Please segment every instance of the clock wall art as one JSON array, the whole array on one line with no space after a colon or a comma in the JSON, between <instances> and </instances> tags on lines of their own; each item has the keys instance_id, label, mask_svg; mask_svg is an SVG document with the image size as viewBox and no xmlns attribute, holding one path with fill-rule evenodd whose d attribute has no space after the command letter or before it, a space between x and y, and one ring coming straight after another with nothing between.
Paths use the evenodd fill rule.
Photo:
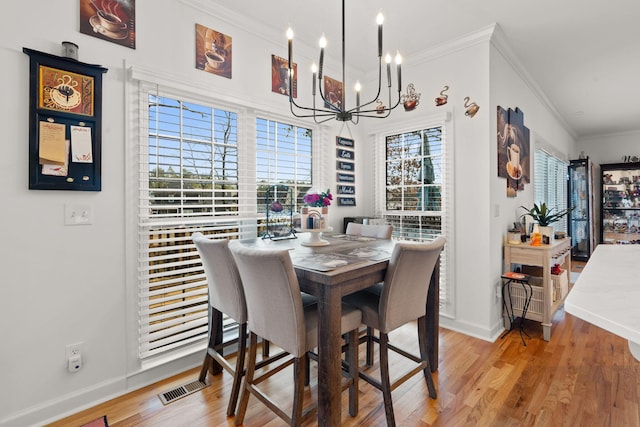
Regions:
<instances>
[{"instance_id":1,"label":"clock wall art","mask_svg":"<svg viewBox=\"0 0 640 427\"><path fill-rule=\"evenodd\" d=\"M101 107L102 76L108 69L96 65L86 64L67 57L61 57L29 49L22 49L30 58L29 147L29 188L33 189L101 191Z\"/></svg>"}]
</instances>

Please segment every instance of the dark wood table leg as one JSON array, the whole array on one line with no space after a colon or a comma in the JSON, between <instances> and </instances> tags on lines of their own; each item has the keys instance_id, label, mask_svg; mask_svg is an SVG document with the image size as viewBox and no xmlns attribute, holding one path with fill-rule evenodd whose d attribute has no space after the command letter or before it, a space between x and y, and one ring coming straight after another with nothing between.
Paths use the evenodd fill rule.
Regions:
<instances>
[{"instance_id":1,"label":"dark wood table leg","mask_svg":"<svg viewBox=\"0 0 640 427\"><path fill-rule=\"evenodd\" d=\"M338 287L326 286L322 288L322 294L318 300L318 313L319 317L318 340L318 426L339 426L341 422L341 336L340 332L341 316L341 297Z\"/></svg>"},{"instance_id":2,"label":"dark wood table leg","mask_svg":"<svg viewBox=\"0 0 640 427\"><path fill-rule=\"evenodd\" d=\"M429 360L431 371L434 372L438 369L439 345L439 295L440 259L439 257L430 281L427 300L426 315L426 332L427 344L429 356Z\"/></svg>"}]
</instances>

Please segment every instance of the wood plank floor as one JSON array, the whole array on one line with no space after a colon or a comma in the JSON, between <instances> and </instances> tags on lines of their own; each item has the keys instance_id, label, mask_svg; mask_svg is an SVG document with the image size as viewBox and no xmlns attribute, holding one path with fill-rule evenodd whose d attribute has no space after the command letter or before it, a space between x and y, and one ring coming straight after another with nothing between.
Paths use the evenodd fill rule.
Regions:
<instances>
[{"instance_id":1,"label":"wood plank floor","mask_svg":"<svg viewBox=\"0 0 640 427\"><path fill-rule=\"evenodd\" d=\"M543 341L540 323L526 321L525 328L531 337L524 347L517 331L512 331L506 338L490 343L444 329L440 330L440 367L434 377L438 393L438 400L429 399L426 385L422 376L415 376L393 392L393 398L397 425L406 426L640 426L640 363L631 356L625 340L560 311L555 316L550 343ZM211 385L203 390L163 406L157 395L174 387L197 379L197 371L193 370L81 412L50 426L77 426L106 414L111 427L140 426L233 426L233 418L227 418L225 412L232 379L227 373L209 377ZM347 412L348 393L343 393L343 426L386 426L381 394L361 380L359 390L360 411L357 417L351 419ZM282 422L252 396L244 426L282 426ZM265 388L275 395L278 403L288 402L291 391L291 370L286 370L269 380ZM391 337L393 342L413 349L417 349L415 324L410 324L394 332ZM399 373L409 363L394 357L391 362L392 372ZM306 391L305 400L315 399L317 379L312 372L311 388ZM364 346L359 353L363 361ZM317 425L312 420L305 425Z\"/></svg>"}]
</instances>

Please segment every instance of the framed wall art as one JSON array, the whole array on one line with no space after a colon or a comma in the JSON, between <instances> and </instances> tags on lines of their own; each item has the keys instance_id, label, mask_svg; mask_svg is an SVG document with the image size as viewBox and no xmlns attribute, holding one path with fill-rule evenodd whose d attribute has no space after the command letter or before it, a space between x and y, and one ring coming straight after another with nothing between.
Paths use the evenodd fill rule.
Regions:
<instances>
[{"instance_id":1,"label":"framed wall art","mask_svg":"<svg viewBox=\"0 0 640 427\"><path fill-rule=\"evenodd\" d=\"M271 68L272 66L272 92L273 92L288 96L289 94L289 78L288 61L285 59L275 55L272 55ZM292 94L292 98L297 98L297 63L292 63L293 73L293 78L291 82Z\"/></svg>"},{"instance_id":2,"label":"framed wall art","mask_svg":"<svg viewBox=\"0 0 640 427\"><path fill-rule=\"evenodd\" d=\"M204 71L231 79L232 77L232 37L202 25L196 23L196 68Z\"/></svg>"},{"instance_id":3,"label":"framed wall art","mask_svg":"<svg viewBox=\"0 0 640 427\"><path fill-rule=\"evenodd\" d=\"M132 49L136 49L136 31L135 8L135 0L79 0L80 6L80 32L87 35L98 38L127 47Z\"/></svg>"},{"instance_id":4,"label":"framed wall art","mask_svg":"<svg viewBox=\"0 0 640 427\"><path fill-rule=\"evenodd\" d=\"M108 70L100 66L82 63L76 60L23 48L23 52L30 56L29 125L29 189L101 191L101 152L102 76Z\"/></svg>"}]
</instances>

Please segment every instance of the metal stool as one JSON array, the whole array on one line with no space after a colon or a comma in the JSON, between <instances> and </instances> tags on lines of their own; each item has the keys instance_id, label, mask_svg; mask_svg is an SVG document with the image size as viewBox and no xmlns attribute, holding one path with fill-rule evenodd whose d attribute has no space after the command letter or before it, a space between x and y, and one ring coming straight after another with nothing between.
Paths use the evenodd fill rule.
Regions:
<instances>
[{"instance_id":1,"label":"metal stool","mask_svg":"<svg viewBox=\"0 0 640 427\"><path fill-rule=\"evenodd\" d=\"M516 272L506 272L500 277L503 281L502 293L503 301L503 307L509 320L509 329L504 332L501 338L505 337L512 331L516 318L514 314L511 296L511 284L516 283L521 284L524 292L524 296L525 296L520 318L519 327L520 335L524 346L526 346L524 335L530 338L529 334L524 329L524 322L533 293L532 287L529 283L529 275ZM505 288L508 299L508 306L507 303L507 298L505 295Z\"/></svg>"}]
</instances>

